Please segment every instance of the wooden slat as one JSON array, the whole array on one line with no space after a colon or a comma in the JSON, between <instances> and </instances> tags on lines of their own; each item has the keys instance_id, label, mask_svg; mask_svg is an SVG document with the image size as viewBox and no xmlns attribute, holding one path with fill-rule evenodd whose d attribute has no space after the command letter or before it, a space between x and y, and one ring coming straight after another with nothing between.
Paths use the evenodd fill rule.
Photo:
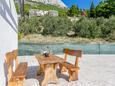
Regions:
<instances>
[{"instance_id":1,"label":"wooden slat","mask_svg":"<svg viewBox=\"0 0 115 86\"><path fill-rule=\"evenodd\" d=\"M27 68L27 62L22 62L24 63L20 63L16 69L15 73L13 74L12 78L22 78L26 76Z\"/></svg>"},{"instance_id":2,"label":"wooden slat","mask_svg":"<svg viewBox=\"0 0 115 86\"><path fill-rule=\"evenodd\" d=\"M39 63L42 64L46 64L59 63L65 62L64 59L61 58L57 56L53 55L49 55L49 57L46 57L42 55L36 55L36 57Z\"/></svg>"},{"instance_id":3,"label":"wooden slat","mask_svg":"<svg viewBox=\"0 0 115 86\"><path fill-rule=\"evenodd\" d=\"M82 53L82 51L80 50L73 50L65 48L63 51L64 53L70 55L78 57L81 57Z\"/></svg>"},{"instance_id":4,"label":"wooden slat","mask_svg":"<svg viewBox=\"0 0 115 86\"><path fill-rule=\"evenodd\" d=\"M78 68L79 70L79 67L77 67L74 65L68 62L64 62L63 65L64 66L68 69L74 69Z\"/></svg>"},{"instance_id":5,"label":"wooden slat","mask_svg":"<svg viewBox=\"0 0 115 86\"><path fill-rule=\"evenodd\" d=\"M15 59L16 65L16 69L18 66L18 62L19 64L18 60L17 56L18 58L18 49L12 51L13 55L13 58Z\"/></svg>"},{"instance_id":6,"label":"wooden slat","mask_svg":"<svg viewBox=\"0 0 115 86\"><path fill-rule=\"evenodd\" d=\"M12 52L14 56L14 59L17 59L18 53L18 49L14 50Z\"/></svg>"},{"instance_id":7,"label":"wooden slat","mask_svg":"<svg viewBox=\"0 0 115 86\"><path fill-rule=\"evenodd\" d=\"M6 63L8 67L12 65L13 60L13 56L12 52L8 52L7 54L6 52Z\"/></svg>"}]
</instances>

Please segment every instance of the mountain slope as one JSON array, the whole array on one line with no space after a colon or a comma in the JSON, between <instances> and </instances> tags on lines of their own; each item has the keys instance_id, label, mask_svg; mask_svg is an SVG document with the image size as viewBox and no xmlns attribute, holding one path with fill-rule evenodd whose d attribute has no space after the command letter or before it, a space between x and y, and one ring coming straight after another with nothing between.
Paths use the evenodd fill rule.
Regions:
<instances>
[{"instance_id":1,"label":"mountain slope","mask_svg":"<svg viewBox=\"0 0 115 86\"><path fill-rule=\"evenodd\" d=\"M58 6L62 8L67 8L67 7L63 2L62 0L33 0L31 1L41 2L45 4L49 4Z\"/></svg>"}]
</instances>

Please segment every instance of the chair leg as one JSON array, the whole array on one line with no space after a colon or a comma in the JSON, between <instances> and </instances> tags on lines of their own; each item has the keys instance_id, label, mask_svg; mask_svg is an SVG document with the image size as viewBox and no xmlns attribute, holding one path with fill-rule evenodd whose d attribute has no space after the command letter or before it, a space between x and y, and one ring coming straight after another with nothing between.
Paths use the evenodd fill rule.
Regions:
<instances>
[{"instance_id":1,"label":"chair leg","mask_svg":"<svg viewBox=\"0 0 115 86\"><path fill-rule=\"evenodd\" d=\"M60 69L60 73L63 74L63 72L67 72L67 68L65 67L61 64L59 64Z\"/></svg>"},{"instance_id":2,"label":"chair leg","mask_svg":"<svg viewBox=\"0 0 115 86\"><path fill-rule=\"evenodd\" d=\"M68 70L69 76L69 81L73 81L78 80L78 70L74 71Z\"/></svg>"}]
</instances>

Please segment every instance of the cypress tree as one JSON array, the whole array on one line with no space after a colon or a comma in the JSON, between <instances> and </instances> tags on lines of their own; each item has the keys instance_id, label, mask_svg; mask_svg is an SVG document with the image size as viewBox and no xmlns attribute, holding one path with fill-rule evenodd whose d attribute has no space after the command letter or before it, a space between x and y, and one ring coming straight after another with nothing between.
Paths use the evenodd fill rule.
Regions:
<instances>
[{"instance_id":1,"label":"cypress tree","mask_svg":"<svg viewBox=\"0 0 115 86\"><path fill-rule=\"evenodd\" d=\"M95 7L93 1L91 2L90 11L90 17L96 17Z\"/></svg>"}]
</instances>

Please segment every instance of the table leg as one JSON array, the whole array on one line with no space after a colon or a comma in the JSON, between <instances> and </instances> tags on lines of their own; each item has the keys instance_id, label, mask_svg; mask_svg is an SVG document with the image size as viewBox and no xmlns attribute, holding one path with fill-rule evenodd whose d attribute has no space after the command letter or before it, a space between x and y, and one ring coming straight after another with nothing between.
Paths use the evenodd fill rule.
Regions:
<instances>
[{"instance_id":1,"label":"table leg","mask_svg":"<svg viewBox=\"0 0 115 86\"><path fill-rule=\"evenodd\" d=\"M40 65L40 68L37 73L37 76L44 74L44 69L45 71L44 65Z\"/></svg>"},{"instance_id":2,"label":"table leg","mask_svg":"<svg viewBox=\"0 0 115 86\"><path fill-rule=\"evenodd\" d=\"M44 79L41 84L41 86L45 86L50 82L57 83L58 79L56 73L57 64L47 64L46 66L45 64L45 68L44 73L45 71Z\"/></svg>"},{"instance_id":3,"label":"table leg","mask_svg":"<svg viewBox=\"0 0 115 86\"><path fill-rule=\"evenodd\" d=\"M58 64L52 64L53 71L52 69L52 71L51 82L56 83L58 82L58 80L56 72Z\"/></svg>"}]
</instances>

